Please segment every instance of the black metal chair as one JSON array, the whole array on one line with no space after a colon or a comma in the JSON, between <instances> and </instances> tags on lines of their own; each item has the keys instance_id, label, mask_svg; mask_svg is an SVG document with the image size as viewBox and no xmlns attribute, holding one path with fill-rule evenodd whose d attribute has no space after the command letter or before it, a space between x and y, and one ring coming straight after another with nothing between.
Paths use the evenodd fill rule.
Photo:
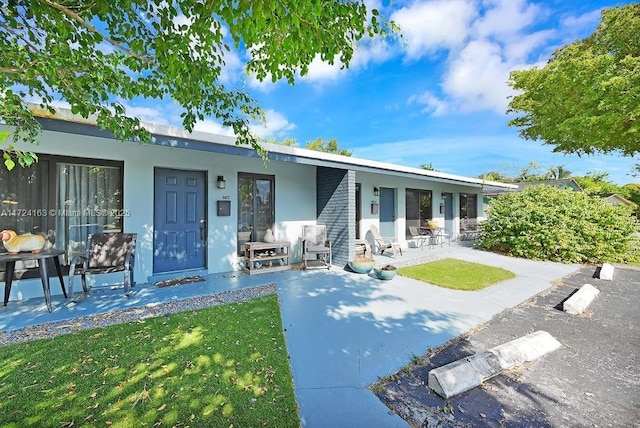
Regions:
<instances>
[{"instance_id":1,"label":"black metal chair","mask_svg":"<svg viewBox=\"0 0 640 428\"><path fill-rule=\"evenodd\" d=\"M86 283L86 274L101 274L119 272L124 272L124 292L127 296L135 285L134 276L135 247L137 234L133 233L98 233L89 235L84 255L76 255L71 259L69 274L69 296L73 299L73 282L75 274L80 274L83 289L86 294L89 290Z\"/></svg>"}]
</instances>

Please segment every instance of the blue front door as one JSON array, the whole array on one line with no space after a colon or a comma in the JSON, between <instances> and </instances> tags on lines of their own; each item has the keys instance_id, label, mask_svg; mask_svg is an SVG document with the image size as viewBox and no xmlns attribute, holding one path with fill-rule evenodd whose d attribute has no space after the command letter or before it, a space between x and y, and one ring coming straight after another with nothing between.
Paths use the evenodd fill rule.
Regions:
<instances>
[{"instance_id":1,"label":"blue front door","mask_svg":"<svg viewBox=\"0 0 640 428\"><path fill-rule=\"evenodd\" d=\"M395 220L396 216L395 211L395 192L393 188L388 188L380 187L380 212L379 216L380 226L380 232L383 237L395 237Z\"/></svg>"},{"instance_id":2,"label":"blue front door","mask_svg":"<svg viewBox=\"0 0 640 428\"><path fill-rule=\"evenodd\" d=\"M206 219L205 215L206 195L206 173L202 171L190 171L156 168L154 184L154 246L153 269L154 273L159 273L192 269L202 269L206 267Z\"/></svg>"}]
</instances>

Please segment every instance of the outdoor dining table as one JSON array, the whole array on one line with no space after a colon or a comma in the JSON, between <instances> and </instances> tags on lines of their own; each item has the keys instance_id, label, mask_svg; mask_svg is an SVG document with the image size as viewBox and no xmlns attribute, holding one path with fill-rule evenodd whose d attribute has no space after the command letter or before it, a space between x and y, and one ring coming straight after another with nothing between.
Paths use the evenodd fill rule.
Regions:
<instances>
[{"instance_id":1,"label":"outdoor dining table","mask_svg":"<svg viewBox=\"0 0 640 428\"><path fill-rule=\"evenodd\" d=\"M16 261L28 261L35 260L38 264L46 304L49 312L52 312L50 292L49 278L46 261L52 259L54 263L64 296L67 297L59 257L64 254L64 250L53 249L49 249L37 253L25 252L14 254L4 253L0 254L0 262L6 263L4 297L4 306L8 304L15 268Z\"/></svg>"},{"instance_id":2,"label":"outdoor dining table","mask_svg":"<svg viewBox=\"0 0 640 428\"><path fill-rule=\"evenodd\" d=\"M420 233L429 236L429 240L431 245L442 244L442 240L444 236L445 228L443 227L438 227L420 226Z\"/></svg>"}]
</instances>

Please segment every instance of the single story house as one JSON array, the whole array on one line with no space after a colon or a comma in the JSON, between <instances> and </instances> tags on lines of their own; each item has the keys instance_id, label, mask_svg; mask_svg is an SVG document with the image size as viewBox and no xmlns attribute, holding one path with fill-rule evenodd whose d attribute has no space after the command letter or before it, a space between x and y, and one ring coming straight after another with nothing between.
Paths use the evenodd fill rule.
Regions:
<instances>
[{"instance_id":1,"label":"single story house","mask_svg":"<svg viewBox=\"0 0 640 428\"><path fill-rule=\"evenodd\" d=\"M632 206L633 202L630 201L622 196L618 194L614 193L615 194L604 194L598 195L602 198L613 205L617 205Z\"/></svg>"},{"instance_id":2,"label":"single story house","mask_svg":"<svg viewBox=\"0 0 640 428\"><path fill-rule=\"evenodd\" d=\"M355 256L356 239L370 239L369 227L376 225L383 236L393 236L403 248L410 244L409 226L434 219L456 237L460 230L460 218L483 217L483 180L391 164L265 143L269 161L265 162L250 147L236 146L233 138L198 132L191 133L169 126L145 124L154 137L151 144L118 141L92 122L73 116L69 110L60 109L54 114L37 112L44 130L38 146L17 143L15 148L37 152L40 161L29 168L0 169L0 198L3 202L0 229L12 229L19 233L44 233L55 237L55 247L65 251L63 265L68 264L73 254L80 252L89 233L112 231L138 233L134 274L137 282L152 282L176 277L241 270L244 266L244 242L261 241L269 228L277 241L290 241L291 262L300 262L302 226L306 224L325 224L333 247L333 264L342 267ZM42 291L34 265L17 266L11 299L41 296ZM98 285L112 280L101 275L90 279ZM61 292L52 277L52 293ZM492 182L491 186L509 188L514 186ZM10 126L0 125L0 130L11 130Z\"/></svg>"}]
</instances>

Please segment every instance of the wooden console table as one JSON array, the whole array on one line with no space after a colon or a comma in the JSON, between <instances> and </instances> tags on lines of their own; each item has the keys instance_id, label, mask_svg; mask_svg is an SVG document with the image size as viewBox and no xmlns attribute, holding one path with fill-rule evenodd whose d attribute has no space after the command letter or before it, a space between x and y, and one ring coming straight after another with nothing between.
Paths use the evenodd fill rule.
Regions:
<instances>
[{"instance_id":1,"label":"wooden console table","mask_svg":"<svg viewBox=\"0 0 640 428\"><path fill-rule=\"evenodd\" d=\"M290 260L290 252L291 242L279 241L270 243L262 242L246 242L244 245L244 271L249 274L257 274L291 269Z\"/></svg>"}]
</instances>

